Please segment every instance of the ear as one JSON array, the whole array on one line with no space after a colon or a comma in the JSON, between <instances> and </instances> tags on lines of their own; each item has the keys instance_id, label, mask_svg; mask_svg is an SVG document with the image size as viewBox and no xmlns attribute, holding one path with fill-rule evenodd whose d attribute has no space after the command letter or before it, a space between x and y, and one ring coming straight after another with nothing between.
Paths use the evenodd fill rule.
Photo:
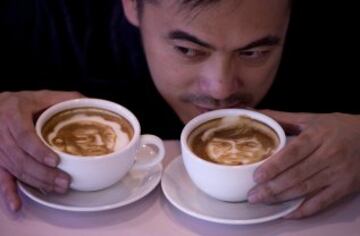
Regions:
<instances>
[{"instance_id":1,"label":"ear","mask_svg":"<svg viewBox=\"0 0 360 236\"><path fill-rule=\"evenodd\" d=\"M135 26L139 27L139 15L137 3L137 0L122 0L123 7L124 11L124 13L128 21Z\"/></svg>"}]
</instances>

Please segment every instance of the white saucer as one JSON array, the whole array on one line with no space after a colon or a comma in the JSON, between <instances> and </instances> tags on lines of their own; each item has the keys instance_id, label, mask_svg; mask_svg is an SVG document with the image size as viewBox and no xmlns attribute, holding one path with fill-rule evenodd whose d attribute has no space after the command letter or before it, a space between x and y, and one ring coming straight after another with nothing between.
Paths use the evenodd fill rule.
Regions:
<instances>
[{"instance_id":1,"label":"white saucer","mask_svg":"<svg viewBox=\"0 0 360 236\"><path fill-rule=\"evenodd\" d=\"M131 170L122 180L108 188L100 191L88 192L83 192L70 190L67 194L63 195L49 193L45 194L36 189L22 183L18 181L18 186L23 193L31 199L43 205L53 208L67 211L86 212L91 212L109 210L130 204L142 198L148 194L157 186L160 181L162 173L162 165L159 164L149 170L141 171Z\"/></svg>"},{"instance_id":2,"label":"white saucer","mask_svg":"<svg viewBox=\"0 0 360 236\"><path fill-rule=\"evenodd\" d=\"M169 164L165 170L162 178L161 185L163 191L167 199L177 208L185 213L197 218L208 221L218 223L240 225L262 223L280 218L290 213L300 206L304 199L298 199L274 205L252 204L246 202L234 203L224 202L210 197L201 191L193 184L186 171L180 156Z\"/></svg>"}]
</instances>

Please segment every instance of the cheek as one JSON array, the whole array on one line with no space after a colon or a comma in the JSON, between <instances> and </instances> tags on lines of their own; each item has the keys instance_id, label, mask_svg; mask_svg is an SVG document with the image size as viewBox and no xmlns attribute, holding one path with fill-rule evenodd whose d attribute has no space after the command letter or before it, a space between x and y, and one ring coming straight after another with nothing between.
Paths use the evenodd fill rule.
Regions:
<instances>
[{"instance_id":1,"label":"cheek","mask_svg":"<svg viewBox=\"0 0 360 236\"><path fill-rule=\"evenodd\" d=\"M269 90L275 78L279 65L280 60L280 56L276 55L274 57L261 67L241 67L240 77L246 89L249 93L253 94L256 104L262 99Z\"/></svg>"},{"instance_id":2,"label":"cheek","mask_svg":"<svg viewBox=\"0 0 360 236\"><path fill-rule=\"evenodd\" d=\"M246 88L254 92L258 92L262 90L265 90L271 85L274 78L274 74L269 71L261 69L255 69L253 70L248 70L247 73L243 73L242 78Z\"/></svg>"},{"instance_id":3,"label":"cheek","mask_svg":"<svg viewBox=\"0 0 360 236\"><path fill-rule=\"evenodd\" d=\"M156 40L147 38L147 41L144 46L145 46L146 56L148 64L153 81L158 89L164 93L179 93L190 86L193 82L196 77L193 69L189 68L193 66L184 65L179 59L171 45L161 42L160 38Z\"/></svg>"}]
</instances>

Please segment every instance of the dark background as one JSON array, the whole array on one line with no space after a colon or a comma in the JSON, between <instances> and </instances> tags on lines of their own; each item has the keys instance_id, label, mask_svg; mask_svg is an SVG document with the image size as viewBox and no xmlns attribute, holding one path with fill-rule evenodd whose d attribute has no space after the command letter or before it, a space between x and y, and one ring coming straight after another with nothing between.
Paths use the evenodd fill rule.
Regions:
<instances>
[{"instance_id":1,"label":"dark background","mask_svg":"<svg viewBox=\"0 0 360 236\"><path fill-rule=\"evenodd\" d=\"M271 91L264 101L261 106L282 110L294 111L329 112L339 111L356 113L360 113L360 101L358 81L359 77L358 40L356 39L359 32L358 20L355 4L348 1L320 1L298 0L295 4L288 34L288 39L278 77Z\"/></svg>"}]
</instances>

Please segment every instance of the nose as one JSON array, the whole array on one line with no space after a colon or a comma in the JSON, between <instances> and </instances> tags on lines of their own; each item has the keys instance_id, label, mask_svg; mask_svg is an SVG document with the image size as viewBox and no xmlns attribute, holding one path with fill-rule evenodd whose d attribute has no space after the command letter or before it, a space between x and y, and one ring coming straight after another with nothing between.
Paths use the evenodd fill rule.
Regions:
<instances>
[{"instance_id":1,"label":"nose","mask_svg":"<svg viewBox=\"0 0 360 236\"><path fill-rule=\"evenodd\" d=\"M99 134L95 134L95 144L99 146L104 145L104 143L101 136Z\"/></svg>"},{"instance_id":2,"label":"nose","mask_svg":"<svg viewBox=\"0 0 360 236\"><path fill-rule=\"evenodd\" d=\"M227 98L233 94L238 90L241 85L241 82L238 76L237 70L231 58L221 57L217 57L205 63L202 69L200 80L199 84L201 92L215 99L219 100L223 100Z\"/></svg>"}]
</instances>

